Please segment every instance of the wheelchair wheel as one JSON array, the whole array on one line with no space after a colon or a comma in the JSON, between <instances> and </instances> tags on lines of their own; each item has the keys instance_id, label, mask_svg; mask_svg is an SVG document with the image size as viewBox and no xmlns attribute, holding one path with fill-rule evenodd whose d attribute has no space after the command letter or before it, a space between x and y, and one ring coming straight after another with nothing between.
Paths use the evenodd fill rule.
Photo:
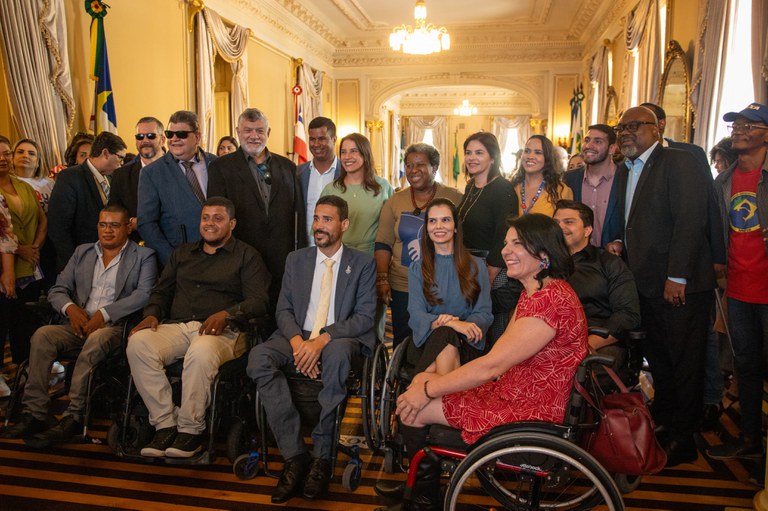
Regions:
<instances>
[{"instance_id":1,"label":"wheelchair wheel","mask_svg":"<svg viewBox=\"0 0 768 511\"><path fill-rule=\"evenodd\" d=\"M238 479L243 480L250 480L256 477L259 471L259 457L258 453L246 453L238 457L233 464L233 472Z\"/></svg>"},{"instance_id":2,"label":"wheelchair wheel","mask_svg":"<svg viewBox=\"0 0 768 511\"><path fill-rule=\"evenodd\" d=\"M396 399L400 392L400 387L402 383L399 380L398 374L401 368L405 358L407 346L407 342L402 342L394 349L388 366L383 384L380 418L381 428L381 435L382 441L392 440L396 434L397 428L397 419L395 415L396 403Z\"/></svg>"},{"instance_id":3,"label":"wheelchair wheel","mask_svg":"<svg viewBox=\"0 0 768 511\"><path fill-rule=\"evenodd\" d=\"M383 441L381 433L381 404L384 387L384 380L389 360L389 355L387 349L382 343L378 343L372 358L366 358L363 370L362 412L363 416L363 430L368 448L375 452L381 448Z\"/></svg>"},{"instance_id":4,"label":"wheelchair wheel","mask_svg":"<svg viewBox=\"0 0 768 511\"><path fill-rule=\"evenodd\" d=\"M618 488L622 494L630 493L636 490L639 486L642 480L642 476L632 476L624 474L614 474L614 480Z\"/></svg>"},{"instance_id":5,"label":"wheelchair wheel","mask_svg":"<svg viewBox=\"0 0 768 511\"><path fill-rule=\"evenodd\" d=\"M235 419L231 424L227 434L226 449L227 459L233 464L242 454L250 451L253 443L249 437L245 423L241 420Z\"/></svg>"},{"instance_id":6,"label":"wheelchair wheel","mask_svg":"<svg viewBox=\"0 0 768 511\"><path fill-rule=\"evenodd\" d=\"M538 433L510 433L492 439L470 451L457 467L449 483L445 501L445 510L468 509L492 509L501 506L514 511L547 509L572 511L577 510L588 510L597 507L614 511L624 511L624 506L621 495L613 479L597 461L575 444L557 436Z\"/></svg>"},{"instance_id":7,"label":"wheelchair wheel","mask_svg":"<svg viewBox=\"0 0 768 511\"><path fill-rule=\"evenodd\" d=\"M108 430L106 439L108 445L113 452L117 452L118 450L121 432L121 428L117 422L113 422Z\"/></svg>"},{"instance_id":8,"label":"wheelchair wheel","mask_svg":"<svg viewBox=\"0 0 768 511\"><path fill-rule=\"evenodd\" d=\"M361 479L361 462L358 460L351 460L345 467L342 477L342 485L346 491L355 491L359 486Z\"/></svg>"}]
</instances>

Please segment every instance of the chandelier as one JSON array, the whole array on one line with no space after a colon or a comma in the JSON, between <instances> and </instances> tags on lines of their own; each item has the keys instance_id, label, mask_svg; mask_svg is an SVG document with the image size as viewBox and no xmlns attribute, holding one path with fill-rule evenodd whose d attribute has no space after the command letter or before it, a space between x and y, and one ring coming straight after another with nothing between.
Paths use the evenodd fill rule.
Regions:
<instances>
[{"instance_id":1,"label":"chandelier","mask_svg":"<svg viewBox=\"0 0 768 511\"><path fill-rule=\"evenodd\" d=\"M424 0L417 0L414 10L415 23L414 27L404 24L394 28L390 36L390 46L395 51L402 51L407 54L426 55L450 49L450 37L445 27L438 28L431 24L426 23L427 10Z\"/></svg>"},{"instance_id":2,"label":"chandelier","mask_svg":"<svg viewBox=\"0 0 768 511\"><path fill-rule=\"evenodd\" d=\"M454 115L459 116L467 116L476 115L478 111L477 107L472 106L467 99L464 99L459 107L454 109Z\"/></svg>"}]
</instances>

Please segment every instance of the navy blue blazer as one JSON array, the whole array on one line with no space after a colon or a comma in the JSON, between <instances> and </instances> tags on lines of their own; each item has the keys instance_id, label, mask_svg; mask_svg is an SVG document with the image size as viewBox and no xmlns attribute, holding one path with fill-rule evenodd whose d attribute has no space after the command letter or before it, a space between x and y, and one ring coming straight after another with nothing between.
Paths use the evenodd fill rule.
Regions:
<instances>
[{"instance_id":1,"label":"navy blue blazer","mask_svg":"<svg viewBox=\"0 0 768 511\"><path fill-rule=\"evenodd\" d=\"M81 164L62 170L58 175L50 198L48 214L48 235L54 246L56 253L56 272L63 270L77 246L86 243L94 243L98 240L97 225L100 212L104 205L93 174L85 161Z\"/></svg>"},{"instance_id":2,"label":"navy blue blazer","mask_svg":"<svg viewBox=\"0 0 768 511\"><path fill-rule=\"evenodd\" d=\"M174 157L168 152L161 158L152 163L142 170L139 179L137 213L138 229L147 246L155 250L162 265L166 265L174 248L185 242L193 242L200 239L199 228L202 206ZM203 153L207 167L216 158L213 154Z\"/></svg>"},{"instance_id":3,"label":"navy blue blazer","mask_svg":"<svg viewBox=\"0 0 768 511\"><path fill-rule=\"evenodd\" d=\"M617 167L611 188L603 228L601 235L601 246L605 247L608 242L622 239L624 219L620 211L619 196L622 190L626 190L626 173L619 172ZM584 178L585 168L582 168L566 173L564 178L565 183L573 190L574 200L582 202L582 183Z\"/></svg>"},{"instance_id":4,"label":"navy blue blazer","mask_svg":"<svg viewBox=\"0 0 768 511\"><path fill-rule=\"evenodd\" d=\"M334 312L335 322L324 329L333 338L357 338L363 345L363 352L367 357L372 353L375 346L375 335L373 330L376 305L376 294L375 285L376 269L373 257L369 254L345 246L342 254L337 276ZM276 313L276 320L279 333L288 340L297 335L303 336L303 324L308 310L317 253L317 247L307 247L290 253L287 258Z\"/></svg>"},{"instance_id":5,"label":"navy blue blazer","mask_svg":"<svg viewBox=\"0 0 768 511\"><path fill-rule=\"evenodd\" d=\"M306 162L298 166L297 173L299 177L304 204L306 210L309 181L311 169L310 168L310 162ZM340 160L337 156L336 161L336 166L334 170L334 180L338 178L341 170L341 165Z\"/></svg>"}]
</instances>

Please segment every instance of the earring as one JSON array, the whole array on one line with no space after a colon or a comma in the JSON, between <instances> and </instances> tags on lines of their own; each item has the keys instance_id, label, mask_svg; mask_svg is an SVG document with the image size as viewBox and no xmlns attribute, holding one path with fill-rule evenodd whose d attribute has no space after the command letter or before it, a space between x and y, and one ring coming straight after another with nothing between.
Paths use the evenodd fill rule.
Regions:
<instances>
[{"instance_id":1,"label":"earring","mask_svg":"<svg viewBox=\"0 0 768 511\"><path fill-rule=\"evenodd\" d=\"M540 262L539 266L541 270L545 270L549 268L550 266L550 262L548 258L547 257L543 257L540 261Z\"/></svg>"}]
</instances>

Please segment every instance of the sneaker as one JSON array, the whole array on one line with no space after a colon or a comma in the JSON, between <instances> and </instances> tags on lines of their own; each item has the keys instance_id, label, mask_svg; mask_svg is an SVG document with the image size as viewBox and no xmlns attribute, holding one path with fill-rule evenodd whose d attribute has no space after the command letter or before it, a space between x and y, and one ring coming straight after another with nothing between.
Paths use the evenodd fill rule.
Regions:
<instances>
[{"instance_id":1,"label":"sneaker","mask_svg":"<svg viewBox=\"0 0 768 511\"><path fill-rule=\"evenodd\" d=\"M36 434L45 430L47 426L46 421L34 418L30 413L22 413L22 414L18 421L14 424L5 428L0 436L2 438L12 438L10 439L22 438Z\"/></svg>"},{"instance_id":2,"label":"sneaker","mask_svg":"<svg viewBox=\"0 0 768 511\"><path fill-rule=\"evenodd\" d=\"M167 457L180 458L189 458L201 450L202 446L202 435L200 434L195 435L186 433L179 433L170 447L165 450L165 454Z\"/></svg>"},{"instance_id":3,"label":"sneaker","mask_svg":"<svg viewBox=\"0 0 768 511\"><path fill-rule=\"evenodd\" d=\"M63 417L57 425L45 431L36 434L25 439L25 443L31 447L38 449L46 448L55 443L64 443L71 442L74 436L83 432L83 425L77 421L72 416L68 415Z\"/></svg>"},{"instance_id":4,"label":"sneaker","mask_svg":"<svg viewBox=\"0 0 768 511\"><path fill-rule=\"evenodd\" d=\"M0 398L2 398L9 397L11 394L11 390L6 381L4 375L0 374Z\"/></svg>"},{"instance_id":5,"label":"sneaker","mask_svg":"<svg viewBox=\"0 0 768 511\"><path fill-rule=\"evenodd\" d=\"M718 460L723 460L739 458L746 459L751 459L760 460L763 454L762 442L749 442L742 439L739 440L711 447L707 449L706 453L710 458Z\"/></svg>"},{"instance_id":6,"label":"sneaker","mask_svg":"<svg viewBox=\"0 0 768 511\"><path fill-rule=\"evenodd\" d=\"M173 444L177 434L177 430L175 426L173 427L163 428L156 431L151 442L141 449L140 454L146 457L161 457L165 456L165 451Z\"/></svg>"},{"instance_id":7,"label":"sneaker","mask_svg":"<svg viewBox=\"0 0 768 511\"><path fill-rule=\"evenodd\" d=\"M66 370L64 366L58 361L54 361L51 368L51 371L50 375L52 378L60 375L64 374Z\"/></svg>"}]
</instances>

